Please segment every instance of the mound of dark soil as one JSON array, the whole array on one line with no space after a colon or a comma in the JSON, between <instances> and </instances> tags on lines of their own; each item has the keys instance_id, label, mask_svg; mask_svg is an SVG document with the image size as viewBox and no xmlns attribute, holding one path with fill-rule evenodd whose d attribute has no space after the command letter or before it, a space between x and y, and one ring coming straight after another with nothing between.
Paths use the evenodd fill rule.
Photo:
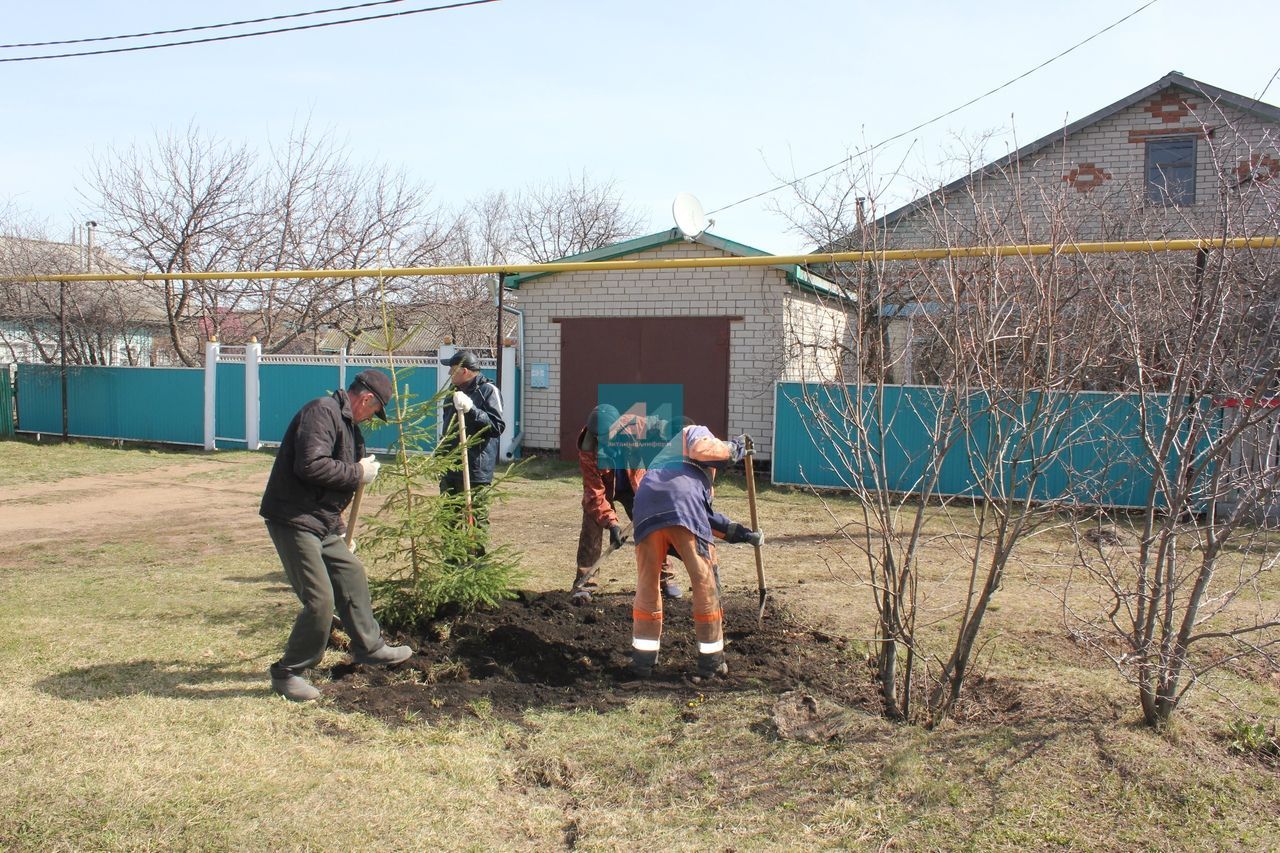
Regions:
<instances>
[{"instance_id":1,"label":"mound of dark soil","mask_svg":"<svg viewBox=\"0 0 1280 853\"><path fill-rule=\"evenodd\" d=\"M590 606L573 606L566 591L523 595L492 609L476 612L430 637L405 637L419 653L392 670L344 663L332 669L333 684L325 686L325 696L338 707L396 721L488 713L513 720L529 709L580 709L609 710L640 696L661 696L681 700L710 692L759 691L775 694L800 688L826 695L843 705L875 706L864 663L845 640L800 627L771 601L762 626L758 626L755 594L727 595L724 601L728 677L695 683L689 677L696 669L696 647L689 599L666 603L662 654L653 678L637 682L628 671L632 596L628 594L599 595Z\"/></svg>"}]
</instances>

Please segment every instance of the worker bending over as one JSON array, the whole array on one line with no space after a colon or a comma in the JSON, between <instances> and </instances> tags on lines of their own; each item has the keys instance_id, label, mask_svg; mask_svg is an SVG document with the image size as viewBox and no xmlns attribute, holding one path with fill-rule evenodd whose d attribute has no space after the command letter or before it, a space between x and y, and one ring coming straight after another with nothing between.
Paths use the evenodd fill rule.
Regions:
<instances>
[{"instance_id":1,"label":"worker bending over","mask_svg":"<svg viewBox=\"0 0 1280 853\"><path fill-rule=\"evenodd\" d=\"M714 478L717 470L742 460L746 436L719 441L705 426L693 425L685 427L657 456L637 489L633 513L637 558L637 584L633 612L632 672L639 677L650 677L657 662L662 630L663 611L659 587L659 573L669 549L679 555L689 574L693 597L693 614L698 651L697 674L703 678L728 674L724 659L723 620L712 539L717 531L729 543L748 542L758 546L762 535L728 519L712 508Z\"/></svg>"},{"instance_id":2,"label":"worker bending over","mask_svg":"<svg viewBox=\"0 0 1280 853\"><path fill-rule=\"evenodd\" d=\"M583 513L577 552L577 569L571 595L573 604L588 604L598 589L596 574L602 553L604 532L608 533L611 549L621 548L625 541L614 505L620 505L632 519L635 492L646 471L639 453L627 453L630 444L639 442L664 427L666 423L632 414L621 416L615 407L604 404L593 409L578 437L579 462L583 486L582 505ZM660 574L661 593L665 598L678 599L684 595L665 559ZM601 453L602 438L608 452Z\"/></svg>"}]
</instances>

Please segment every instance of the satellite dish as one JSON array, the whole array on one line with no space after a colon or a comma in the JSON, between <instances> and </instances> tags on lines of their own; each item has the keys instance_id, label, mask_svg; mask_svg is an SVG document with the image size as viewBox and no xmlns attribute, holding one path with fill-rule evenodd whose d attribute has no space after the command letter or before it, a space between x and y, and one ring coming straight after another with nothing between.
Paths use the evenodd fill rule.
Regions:
<instances>
[{"instance_id":1,"label":"satellite dish","mask_svg":"<svg viewBox=\"0 0 1280 853\"><path fill-rule=\"evenodd\" d=\"M693 240L702 234L712 222L708 219L701 204L695 196L687 192L679 192L672 203L672 212L676 227L686 239Z\"/></svg>"}]
</instances>

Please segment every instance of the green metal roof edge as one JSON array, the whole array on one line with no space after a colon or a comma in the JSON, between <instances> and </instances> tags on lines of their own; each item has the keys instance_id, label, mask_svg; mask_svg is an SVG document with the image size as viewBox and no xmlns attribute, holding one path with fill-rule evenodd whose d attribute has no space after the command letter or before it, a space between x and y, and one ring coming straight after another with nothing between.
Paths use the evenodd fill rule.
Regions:
<instances>
[{"instance_id":1,"label":"green metal roof edge","mask_svg":"<svg viewBox=\"0 0 1280 853\"><path fill-rule=\"evenodd\" d=\"M630 254L663 246L683 239L678 230L673 228L585 252L556 259L554 262L581 262L610 260ZM522 283L541 277L556 274L552 272L534 272L504 276L504 282L509 289L518 289Z\"/></svg>"},{"instance_id":2,"label":"green metal roof edge","mask_svg":"<svg viewBox=\"0 0 1280 853\"><path fill-rule=\"evenodd\" d=\"M586 252L561 258L555 262L580 262L609 260L679 242L685 239L678 229L669 229ZM834 284L796 264L778 264L773 267L784 272L788 283L803 291L851 302L856 301L842 294ZM736 256L757 257L769 255L766 251L716 235L704 233L694 241ZM525 282L556 273L550 272L535 272L505 276L503 282L508 289L516 290Z\"/></svg>"}]
</instances>

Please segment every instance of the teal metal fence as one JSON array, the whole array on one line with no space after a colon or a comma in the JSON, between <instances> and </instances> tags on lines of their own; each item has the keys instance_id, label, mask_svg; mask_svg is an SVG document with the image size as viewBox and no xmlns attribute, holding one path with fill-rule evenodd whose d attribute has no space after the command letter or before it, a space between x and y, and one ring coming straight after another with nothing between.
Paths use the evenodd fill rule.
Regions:
<instances>
[{"instance_id":1,"label":"teal metal fence","mask_svg":"<svg viewBox=\"0 0 1280 853\"><path fill-rule=\"evenodd\" d=\"M199 445L238 449L247 446L249 396L257 410L258 442L280 443L295 413L308 401L335 391L362 369L381 369L359 361L322 363L295 361L293 357L268 357L256 363L256 396L246 385L250 360L235 349L231 355L213 353L212 417L205 411L208 376L202 368L73 367L68 370L68 433L73 436ZM21 432L62 434L62 398L59 366L21 363L17 372L20 415L14 427ZM440 389L443 375L432 358L419 365L399 368L400 390L416 400L430 399ZM399 431L394 425L366 425L364 431L368 448L382 451L397 446ZM419 451L434 448L437 413L432 412L420 424L426 436L415 444ZM519 391L507 418L519 418ZM3 431L4 396L0 392L0 435ZM491 366L482 372L492 380L497 374ZM519 383L521 374L514 370L508 381Z\"/></svg>"},{"instance_id":2,"label":"teal metal fence","mask_svg":"<svg viewBox=\"0 0 1280 853\"><path fill-rule=\"evenodd\" d=\"M68 367L67 376L68 433L79 437L117 439L200 446L203 442L203 370L190 368L94 367ZM24 432L62 434L62 397L59 365L19 364L17 368L18 430Z\"/></svg>"},{"instance_id":3,"label":"teal metal fence","mask_svg":"<svg viewBox=\"0 0 1280 853\"><path fill-rule=\"evenodd\" d=\"M13 438L15 433L15 420L12 371L10 364L0 364L0 438Z\"/></svg>"},{"instance_id":4,"label":"teal metal fence","mask_svg":"<svg viewBox=\"0 0 1280 853\"><path fill-rule=\"evenodd\" d=\"M340 371L337 364L293 364L263 363L260 367L260 439L265 442L277 443L281 441L291 420L301 406L312 399L337 389L340 384Z\"/></svg>"},{"instance_id":5,"label":"teal metal fence","mask_svg":"<svg viewBox=\"0 0 1280 853\"><path fill-rule=\"evenodd\" d=\"M242 360L231 362L221 362L216 365L215 446L221 449L244 449L246 445L246 435L245 364Z\"/></svg>"},{"instance_id":6,"label":"teal metal fence","mask_svg":"<svg viewBox=\"0 0 1280 853\"><path fill-rule=\"evenodd\" d=\"M1121 508L1146 506L1159 466L1148 449L1148 442L1165 429L1169 401L1161 395L1129 395L1086 392L1031 394L1013 405L979 392L959 398L935 387L888 386L883 389L779 383L775 391L774 483L848 489L866 485L900 493L944 496L1025 498ZM1184 435L1178 445L1198 454L1207 446L1208 436L1194 440ZM1162 462L1170 473L1177 467L1178 456L1172 454ZM1212 423L1213 413L1206 411L1204 421Z\"/></svg>"}]
</instances>

